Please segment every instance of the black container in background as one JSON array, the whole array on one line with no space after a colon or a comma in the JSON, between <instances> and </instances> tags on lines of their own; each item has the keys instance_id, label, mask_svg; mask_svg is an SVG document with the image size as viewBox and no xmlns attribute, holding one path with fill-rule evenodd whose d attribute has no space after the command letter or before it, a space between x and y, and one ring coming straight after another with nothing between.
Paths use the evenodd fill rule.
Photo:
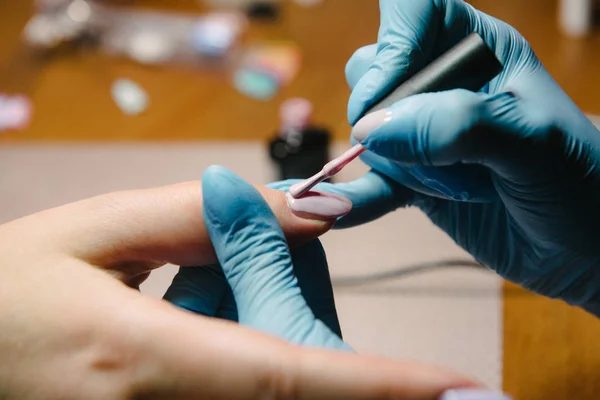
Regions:
<instances>
[{"instance_id":1,"label":"black container in background","mask_svg":"<svg viewBox=\"0 0 600 400\"><path fill-rule=\"evenodd\" d=\"M331 140L331 135L329 131L323 128L315 127L308 127L302 131L300 144L292 144L279 134L269 142L269 152L271 160L274 162L277 168L279 180L294 179L306 179L319 172L326 163L330 161L329 156Z\"/></svg>"}]
</instances>

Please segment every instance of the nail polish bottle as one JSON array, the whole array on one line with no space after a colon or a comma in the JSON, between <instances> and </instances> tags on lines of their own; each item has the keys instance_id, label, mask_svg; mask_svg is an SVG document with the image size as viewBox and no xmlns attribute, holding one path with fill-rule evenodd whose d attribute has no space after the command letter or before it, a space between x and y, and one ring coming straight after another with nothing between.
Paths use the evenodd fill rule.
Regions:
<instances>
[{"instance_id":1,"label":"nail polish bottle","mask_svg":"<svg viewBox=\"0 0 600 400\"><path fill-rule=\"evenodd\" d=\"M589 34L592 27L592 18L594 3L592 0L560 0L558 12L559 22L561 30L568 36L575 38L580 38Z\"/></svg>"},{"instance_id":2,"label":"nail polish bottle","mask_svg":"<svg viewBox=\"0 0 600 400\"><path fill-rule=\"evenodd\" d=\"M281 127L275 137L269 141L269 155L277 168L279 180L294 179L305 179L319 172L323 166L329 161L329 150L331 139L331 134L327 129L312 125L312 105L308 100L300 98L292 98L284 102L280 108Z\"/></svg>"}]
</instances>

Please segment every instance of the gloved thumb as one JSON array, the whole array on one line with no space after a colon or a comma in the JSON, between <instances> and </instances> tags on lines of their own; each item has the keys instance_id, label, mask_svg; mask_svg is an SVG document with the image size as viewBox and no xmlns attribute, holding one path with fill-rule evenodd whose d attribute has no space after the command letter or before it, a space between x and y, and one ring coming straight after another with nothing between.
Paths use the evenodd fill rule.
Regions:
<instances>
[{"instance_id":1,"label":"gloved thumb","mask_svg":"<svg viewBox=\"0 0 600 400\"><path fill-rule=\"evenodd\" d=\"M321 321L317 319L303 296L295 274L292 257L280 226L268 205L256 189L226 169L219 167L211 167L204 172L202 183L204 198L203 210L205 222L219 261L235 298L240 323L279 337L296 344L349 350L348 346ZM305 252L296 260L328 275L324 251L312 243L298 250ZM329 280L319 274L315 279L330 285ZM331 286L318 289L324 291L331 290ZM334 310L333 295L329 307Z\"/></svg>"},{"instance_id":2,"label":"gloved thumb","mask_svg":"<svg viewBox=\"0 0 600 400\"><path fill-rule=\"evenodd\" d=\"M518 150L515 145L534 124L528 121L532 114L513 92L505 92L493 95L462 90L453 90L444 92L416 95L400 101L389 108L369 114L361 119L352 129L352 136L371 152L387 159L410 166L431 166L438 167L453 166L457 164L478 164L489 168L500 175L511 175L514 164L506 163L506 157Z\"/></svg>"},{"instance_id":3,"label":"gloved thumb","mask_svg":"<svg viewBox=\"0 0 600 400\"><path fill-rule=\"evenodd\" d=\"M375 220L399 208L411 205L414 195L413 191L400 184L395 180L383 175L376 171L371 170L359 178L350 182L334 183L320 183L312 189L316 191L332 193L346 198L352 202L352 211L338 219L333 229L343 229L361 225ZM283 191L287 191L291 186L301 181L297 179L290 179L269 184L268 187ZM402 179L414 179L409 175L400 170L396 174L403 174Z\"/></svg>"}]
</instances>

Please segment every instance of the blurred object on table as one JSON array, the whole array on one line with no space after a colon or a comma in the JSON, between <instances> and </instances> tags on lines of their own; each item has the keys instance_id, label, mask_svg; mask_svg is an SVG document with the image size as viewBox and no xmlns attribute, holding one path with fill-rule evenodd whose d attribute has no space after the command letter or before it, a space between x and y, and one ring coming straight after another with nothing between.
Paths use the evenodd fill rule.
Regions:
<instances>
[{"instance_id":1,"label":"blurred object on table","mask_svg":"<svg viewBox=\"0 0 600 400\"><path fill-rule=\"evenodd\" d=\"M32 17L25 27L23 35L27 45L46 53L54 53L65 48L76 51L92 47L112 57L123 57L145 65L209 70L225 76L231 76L236 88L242 93L254 99L269 100L283 87L287 86L296 75L300 66L300 49L292 43L282 43L258 42L246 49L242 45L243 37L248 25L248 19L239 11L215 11L202 15L115 7L102 3L89 0L74 0L42 9ZM224 5L249 6L256 5L256 2L225 2ZM259 2L263 6L278 6L276 1Z\"/></svg>"},{"instance_id":2,"label":"blurred object on table","mask_svg":"<svg viewBox=\"0 0 600 400\"><path fill-rule=\"evenodd\" d=\"M302 98L289 98L280 105L280 129L268 143L269 155L278 172L277 179L282 180L295 178L306 179L319 172L330 159L330 147L332 139L331 134L327 128L315 126L313 119L313 105L309 100Z\"/></svg>"},{"instance_id":3,"label":"blurred object on table","mask_svg":"<svg viewBox=\"0 0 600 400\"><path fill-rule=\"evenodd\" d=\"M24 38L29 45L48 51L55 50L59 45L67 44L77 48L83 38L87 38L86 43L94 42L99 50L111 56L126 57L142 64L195 67L226 65L228 56L233 53L246 27L246 20L241 14L231 13L212 13L201 15L182 13L127 9L105 5L87 0L73 0L61 6L37 13L31 18L24 30Z\"/></svg>"},{"instance_id":4,"label":"blurred object on table","mask_svg":"<svg viewBox=\"0 0 600 400\"><path fill-rule=\"evenodd\" d=\"M32 109L31 101L26 97L22 95L7 95L0 93L0 132L12 130L21 130L27 127L28 124L31 117Z\"/></svg>"},{"instance_id":5,"label":"blurred object on table","mask_svg":"<svg viewBox=\"0 0 600 400\"><path fill-rule=\"evenodd\" d=\"M249 5L249 6L246 10L248 17L255 20L264 20L271 21L277 19L279 16L280 11L280 7L278 3L271 1L256 1Z\"/></svg>"},{"instance_id":6,"label":"blurred object on table","mask_svg":"<svg viewBox=\"0 0 600 400\"><path fill-rule=\"evenodd\" d=\"M563 33L571 37L578 38L587 36L593 27L593 22L594 0L559 0L558 18L560 27Z\"/></svg>"},{"instance_id":7,"label":"blurred object on table","mask_svg":"<svg viewBox=\"0 0 600 400\"><path fill-rule=\"evenodd\" d=\"M127 79L117 79L113 84L111 90L112 97L119 109L127 115L136 115L141 113L147 109L149 101L148 95L139 85L132 81Z\"/></svg>"},{"instance_id":8,"label":"blurred object on table","mask_svg":"<svg viewBox=\"0 0 600 400\"><path fill-rule=\"evenodd\" d=\"M285 98L301 96L315 103L315 115L334 132L348 126L343 116L348 90L343 73L345 62L355 49L365 43L365 33L370 31L375 39L376 12L365 12L363 5L346 4L342 14L335 2L324 2L317 8L300 7L292 0L282 1L275 20L256 20L243 16L248 21L236 44L238 51L230 60L227 70L219 68L216 61L211 68L172 68L170 63L141 63L128 56L112 55L102 51L101 42L88 35L82 40L64 43L49 52L21 43L28 57L15 58L13 49L18 35L35 10L21 3L5 8L0 5L0 31L12 45L0 45L0 92L28 94L35 105L35 117L29 127L18 135L4 134L0 140L28 140L41 137L74 140L140 139L173 139L209 137L217 139L239 138L269 140L278 125L277 108ZM127 2L105 0L94 2L92 7L116 9L121 12L157 13L163 15L203 16L230 13L194 0L142 0ZM235 89L235 71L246 65L243 61L255 58L252 54L262 54L274 68L250 68L266 76L267 90L273 94L271 99L258 101ZM132 80L146 92L150 100L148 109L132 118L120 111L111 95L111 87L117 79ZM135 46L151 60L159 60L161 51L144 53L146 39L142 38ZM359 17L368 19L368 28L346 29ZM209 53L218 47L206 40L199 43ZM215 24L208 24L197 31L210 31ZM227 108L232 113L224 117L221 110ZM11 70L3 71L11 63ZM328 87L324 94L321 87Z\"/></svg>"},{"instance_id":9,"label":"blurred object on table","mask_svg":"<svg viewBox=\"0 0 600 400\"><path fill-rule=\"evenodd\" d=\"M286 86L291 82L298 72L301 62L301 53L299 48L293 42L279 41L257 43L249 46L242 57L234 77L235 86L242 93L250 97L260 100L269 100L273 98L281 88Z\"/></svg>"},{"instance_id":10,"label":"blurred object on table","mask_svg":"<svg viewBox=\"0 0 600 400\"><path fill-rule=\"evenodd\" d=\"M247 12L254 7L257 3L268 4L274 7L280 6L281 0L197 0L199 3L215 9L234 10L242 11Z\"/></svg>"},{"instance_id":11,"label":"blurred object on table","mask_svg":"<svg viewBox=\"0 0 600 400\"><path fill-rule=\"evenodd\" d=\"M149 11L120 11L112 13L109 27L102 36L102 50L113 56L124 56L143 64L184 67L197 69L208 68L224 71L229 70L234 60L240 38L246 26L246 20L242 15L231 13L212 13L200 16Z\"/></svg>"},{"instance_id":12,"label":"blurred object on table","mask_svg":"<svg viewBox=\"0 0 600 400\"><path fill-rule=\"evenodd\" d=\"M76 0L49 8L44 8L33 16L24 28L23 37L27 44L33 47L44 50L52 50L63 44L74 42L85 36L93 36L99 34L98 30L101 28L99 11L93 3L83 0Z\"/></svg>"},{"instance_id":13,"label":"blurred object on table","mask_svg":"<svg viewBox=\"0 0 600 400\"><path fill-rule=\"evenodd\" d=\"M34 6L37 10L51 10L63 7L67 4L73 0L33 0ZM136 3L144 2L146 0L94 0L98 3L103 3L117 5L132 5Z\"/></svg>"},{"instance_id":14,"label":"blurred object on table","mask_svg":"<svg viewBox=\"0 0 600 400\"><path fill-rule=\"evenodd\" d=\"M310 7L315 6L323 2L325 0L294 0L296 4L297 4L304 7Z\"/></svg>"}]
</instances>

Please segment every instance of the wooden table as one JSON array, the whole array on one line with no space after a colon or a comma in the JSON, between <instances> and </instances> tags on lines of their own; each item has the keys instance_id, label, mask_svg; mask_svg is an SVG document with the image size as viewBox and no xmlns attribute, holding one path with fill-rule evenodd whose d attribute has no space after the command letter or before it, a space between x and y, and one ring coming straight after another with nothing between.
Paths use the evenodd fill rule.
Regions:
<instances>
[{"instance_id":1,"label":"wooden table","mask_svg":"<svg viewBox=\"0 0 600 400\"><path fill-rule=\"evenodd\" d=\"M97 55L67 56L37 68L16 67L18 73L0 77L0 88L29 92L35 103L35 116L31 127L23 132L3 134L3 142L82 140L157 140L238 139L265 140L277 127L279 102L290 96L303 96L314 102L316 120L330 127L338 138L347 139L346 104L349 93L343 73L345 64L355 49L376 40L379 15L376 0L326 0L315 9L286 5L281 21L273 25L263 24L252 28L251 39L269 38L292 39L302 47L304 54L303 68L297 79L271 102L260 102L245 97L234 90L227 79L206 75L141 67L128 62L110 60ZM506 284L504 308L504 389L518 399L537 400L583 400L600 398L600 321L563 303L532 295ZM554 78L584 111L600 114L600 63L600 34L579 42L562 37L557 30L555 2L550 0L473 0L475 6L512 24L524 34ZM109 94L111 80L120 77L131 77L151 94L151 106L147 113L137 117L126 117L114 106ZM30 5L26 2L0 0L0 60L10 58L20 29L30 13ZM163 1L180 9L195 9L194 1Z\"/></svg>"}]
</instances>

